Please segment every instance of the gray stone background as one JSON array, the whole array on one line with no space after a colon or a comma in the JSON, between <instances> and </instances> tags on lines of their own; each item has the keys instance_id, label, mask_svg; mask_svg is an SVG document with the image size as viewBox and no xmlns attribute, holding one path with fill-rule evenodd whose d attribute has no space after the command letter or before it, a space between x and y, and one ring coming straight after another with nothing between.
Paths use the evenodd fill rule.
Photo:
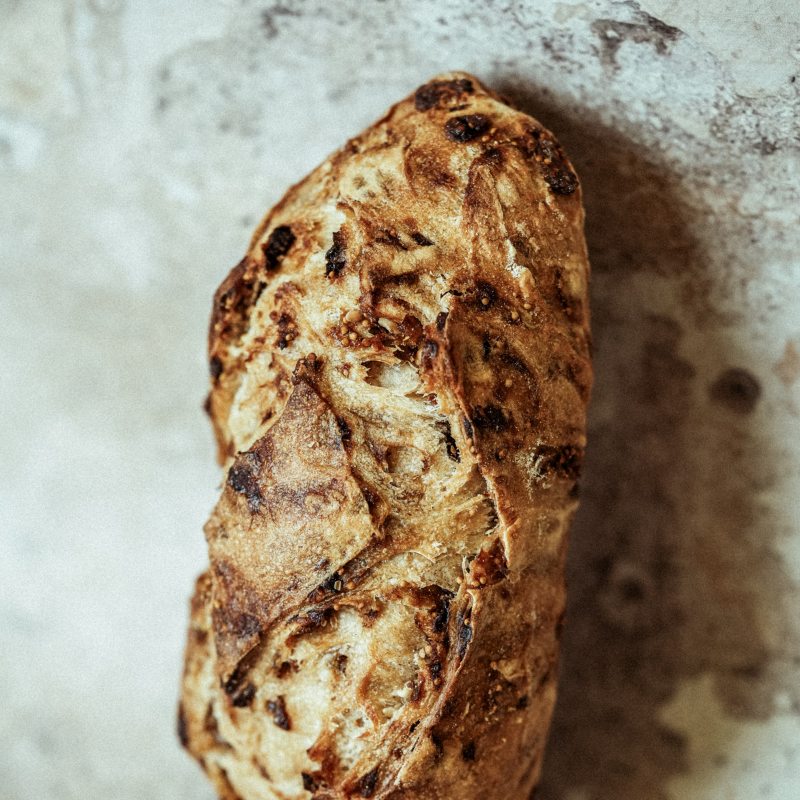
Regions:
<instances>
[{"instance_id":1,"label":"gray stone background","mask_svg":"<svg viewBox=\"0 0 800 800\"><path fill-rule=\"evenodd\" d=\"M173 726L189 593L206 557L201 528L220 484L211 434L201 411L207 381L204 340L212 292L242 254L255 223L294 181L418 85L444 69L469 69L548 125L564 143L583 181L591 261L597 380L590 416L590 445L569 561L570 595L560 694L540 797L546 800L742 800L800 797L800 127L800 15L794 0L501 1L217 0L0 0L0 797L12 800L212 798L199 771L178 748Z\"/></svg>"}]
</instances>

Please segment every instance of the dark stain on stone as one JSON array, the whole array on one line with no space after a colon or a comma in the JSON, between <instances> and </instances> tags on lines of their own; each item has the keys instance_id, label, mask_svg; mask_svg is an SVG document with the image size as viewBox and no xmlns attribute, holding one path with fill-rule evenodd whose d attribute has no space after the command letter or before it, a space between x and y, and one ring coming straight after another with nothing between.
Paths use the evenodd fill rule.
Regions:
<instances>
[{"instance_id":1,"label":"dark stain on stone","mask_svg":"<svg viewBox=\"0 0 800 800\"><path fill-rule=\"evenodd\" d=\"M619 560L602 568L608 574L601 586L598 598L600 612L607 623L629 635L641 634L651 629L657 621L655 602L656 583L645 567L634 561Z\"/></svg>"},{"instance_id":2,"label":"dark stain on stone","mask_svg":"<svg viewBox=\"0 0 800 800\"><path fill-rule=\"evenodd\" d=\"M710 388L710 397L716 403L735 413L744 415L754 412L761 395L761 387L759 381L747 370L740 368L728 368L714 382Z\"/></svg>"},{"instance_id":3,"label":"dark stain on stone","mask_svg":"<svg viewBox=\"0 0 800 800\"><path fill-rule=\"evenodd\" d=\"M278 2L261 12L261 25L267 39L274 39L279 35L280 31L276 18L285 17L301 17L300 11L289 8Z\"/></svg>"},{"instance_id":4,"label":"dark stain on stone","mask_svg":"<svg viewBox=\"0 0 800 800\"><path fill-rule=\"evenodd\" d=\"M632 23L608 19L598 19L591 24L591 30L600 41L600 60L603 65L614 70L618 70L617 57L618 50L625 41L651 45L659 55L667 55L670 45L683 34L680 30L670 26L643 12L639 12L640 22Z\"/></svg>"}]
</instances>

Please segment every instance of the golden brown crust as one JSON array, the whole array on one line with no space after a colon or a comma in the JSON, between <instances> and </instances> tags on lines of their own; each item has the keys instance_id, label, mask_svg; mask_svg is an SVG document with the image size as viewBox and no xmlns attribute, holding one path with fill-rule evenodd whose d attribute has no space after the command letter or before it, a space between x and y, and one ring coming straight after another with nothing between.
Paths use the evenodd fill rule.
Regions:
<instances>
[{"instance_id":1,"label":"golden brown crust","mask_svg":"<svg viewBox=\"0 0 800 800\"><path fill-rule=\"evenodd\" d=\"M179 721L182 740L225 798L381 798L408 799L526 798L536 782L555 695L558 637L564 605L563 569L567 528L576 505L574 489L585 444L585 410L592 382L589 354L588 275L579 184L553 135L464 73L448 73L429 82L291 189L258 227L247 254L216 293L209 337L212 389L208 404L227 474L224 492L206 527L211 566L195 593Z\"/></svg>"}]
</instances>

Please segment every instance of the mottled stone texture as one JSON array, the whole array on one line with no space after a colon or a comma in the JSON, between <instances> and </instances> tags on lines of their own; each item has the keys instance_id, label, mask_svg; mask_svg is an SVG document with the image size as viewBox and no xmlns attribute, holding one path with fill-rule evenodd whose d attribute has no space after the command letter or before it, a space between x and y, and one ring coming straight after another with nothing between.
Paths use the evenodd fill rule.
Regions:
<instances>
[{"instance_id":1,"label":"mottled stone texture","mask_svg":"<svg viewBox=\"0 0 800 800\"><path fill-rule=\"evenodd\" d=\"M690 800L800 797L800 511L800 137L800 31L785 22L797 15L791 0L721 3L718 18L691 0L636 2L355 2L124 2L120 0L11 0L0 5L0 627L0 787L10 800L211 797L198 771L179 750L173 727L187 597L205 558L201 526L216 493L212 440L199 408L207 385L203 338L213 290L244 251L251 227L285 188L417 85L444 69L467 69L515 100L560 136L583 181L593 282L596 382L581 511L573 531L560 695L540 797L550 800Z\"/></svg>"}]
</instances>

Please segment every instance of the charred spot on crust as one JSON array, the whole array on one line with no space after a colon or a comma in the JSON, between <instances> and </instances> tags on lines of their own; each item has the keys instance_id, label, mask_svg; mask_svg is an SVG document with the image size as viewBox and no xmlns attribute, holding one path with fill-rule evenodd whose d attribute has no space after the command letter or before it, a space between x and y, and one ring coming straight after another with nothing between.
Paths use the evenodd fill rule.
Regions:
<instances>
[{"instance_id":1,"label":"charred spot on crust","mask_svg":"<svg viewBox=\"0 0 800 800\"><path fill-rule=\"evenodd\" d=\"M433 363L437 356L439 351L439 346L437 342L433 340L428 339L424 341L420 350L420 354L421 364L424 370L428 370L432 369Z\"/></svg>"},{"instance_id":2,"label":"charred spot on crust","mask_svg":"<svg viewBox=\"0 0 800 800\"><path fill-rule=\"evenodd\" d=\"M430 736L432 742L437 752L437 756L441 756L444 751L443 743L442 738L435 734L436 733L431 733Z\"/></svg>"},{"instance_id":3,"label":"charred spot on crust","mask_svg":"<svg viewBox=\"0 0 800 800\"><path fill-rule=\"evenodd\" d=\"M453 437L449 421L444 422L444 435L448 457L455 462L461 462L460 453L455 440Z\"/></svg>"},{"instance_id":4,"label":"charred spot on crust","mask_svg":"<svg viewBox=\"0 0 800 800\"><path fill-rule=\"evenodd\" d=\"M349 660L347 655L340 653L336 655L334 663L337 671L342 675L346 675L347 669L347 665Z\"/></svg>"},{"instance_id":5,"label":"charred spot on crust","mask_svg":"<svg viewBox=\"0 0 800 800\"><path fill-rule=\"evenodd\" d=\"M433 242L420 233L416 232L411 234L411 238L413 239L415 243L422 247L432 246Z\"/></svg>"},{"instance_id":6,"label":"charred spot on crust","mask_svg":"<svg viewBox=\"0 0 800 800\"><path fill-rule=\"evenodd\" d=\"M410 697L410 701L414 702L418 701L421 697L423 693L423 682L420 680L415 683L412 690ZM410 727L410 732L414 733L413 732L419 724L419 720Z\"/></svg>"},{"instance_id":7,"label":"charred spot on crust","mask_svg":"<svg viewBox=\"0 0 800 800\"><path fill-rule=\"evenodd\" d=\"M513 368L522 375L526 375L530 374L530 371L526 365L518 358L508 352L502 352L500 355L500 361L504 364Z\"/></svg>"},{"instance_id":8,"label":"charred spot on crust","mask_svg":"<svg viewBox=\"0 0 800 800\"><path fill-rule=\"evenodd\" d=\"M528 695L524 695L517 701L516 707L518 710L522 710L528 707L529 701Z\"/></svg>"},{"instance_id":9,"label":"charred spot on crust","mask_svg":"<svg viewBox=\"0 0 800 800\"><path fill-rule=\"evenodd\" d=\"M227 692L227 683L226 686L226 691L231 698L232 705L235 707L246 707L250 705L256 692L256 688L252 683L248 682L246 684L239 686L232 692Z\"/></svg>"},{"instance_id":10,"label":"charred spot on crust","mask_svg":"<svg viewBox=\"0 0 800 800\"><path fill-rule=\"evenodd\" d=\"M441 598L433 622L432 630L434 634L443 632L447 628L449 621L449 609L451 598L445 594Z\"/></svg>"},{"instance_id":11,"label":"charred spot on crust","mask_svg":"<svg viewBox=\"0 0 800 800\"><path fill-rule=\"evenodd\" d=\"M330 277L338 276L345 267L347 263L346 246L346 238L343 231L339 230L333 234L333 244L326 253L325 257L326 263L326 274Z\"/></svg>"},{"instance_id":12,"label":"charred spot on crust","mask_svg":"<svg viewBox=\"0 0 800 800\"><path fill-rule=\"evenodd\" d=\"M537 448L534 466L534 475L538 481L544 481L553 478L561 478L573 481L577 480L580 476L584 453L582 448L569 445L562 447L541 446Z\"/></svg>"},{"instance_id":13,"label":"charred spot on crust","mask_svg":"<svg viewBox=\"0 0 800 800\"><path fill-rule=\"evenodd\" d=\"M213 711L213 707L210 703L206 708L206 712L203 724L204 731L211 736L215 744L220 746L227 750L233 749L231 745L220 733L218 723Z\"/></svg>"},{"instance_id":14,"label":"charred spot on crust","mask_svg":"<svg viewBox=\"0 0 800 800\"><path fill-rule=\"evenodd\" d=\"M243 334L248 326L248 311L258 300L266 285L258 274L258 266L251 258L245 257L229 274L215 293L209 332L209 347L212 352L219 339L235 339Z\"/></svg>"},{"instance_id":15,"label":"charred spot on crust","mask_svg":"<svg viewBox=\"0 0 800 800\"><path fill-rule=\"evenodd\" d=\"M316 593L320 590L326 594L335 594L342 590L342 584L341 577L335 572L324 581L320 585L312 594Z\"/></svg>"},{"instance_id":16,"label":"charred spot on crust","mask_svg":"<svg viewBox=\"0 0 800 800\"><path fill-rule=\"evenodd\" d=\"M285 349L296 335L296 325L290 315L284 312L279 314L273 311L270 315L271 320L275 323L278 329L279 336L275 344L279 349Z\"/></svg>"},{"instance_id":17,"label":"charred spot on crust","mask_svg":"<svg viewBox=\"0 0 800 800\"><path fill-rule=\"evenodd\" d=\"M491 120L484 115L479 114L450 118L445 126L445 134L447 138L454 142L463 143L469 142L483 135L491 126Z\"/></svg>"},{"instance_id":18,"label":"charred spot on crust","mask_svg":"<svg viewBox=\"0 0 800 800\"><path fill-rule=\"evenodd\" d=\"M502 151L497 148L493 148L488 150L479 157L480 163L495 167L500 167L504 162L504 157Z\"/></svg>"},{"instance_id":19,"label":"charred spot on crust","mask_svg":"<svg viewBox=\"0 0 800 800\"><path fill-rule=\"evenodd\" d=\"M274 700L269 700L266 705L267 711L271 714L275 725L285 731L290 731L292 727L290 718L287 712L283 695L278 697Z\"/></svg>"},{"instance_id":20,"label":"charred spot on crust","mask_svg":"<svg viewBox=\"0 0 800 800\"><path fill-rule=\"evenodd\" d=\"M490 404L485 406L475 406L473 412L473 417L472 421L475 427L482 431L489 431L500 434L509 427L509 422L500 408L494 405Z\"/></svg>"},{"instance_id":21,"label":"charred spot on crust","mask_svg":"<svg viewBox=\"0 0 800 800\"><path fill-rule=\"evenodd\" d=\"M328 787L337 782L337 777L340 773L341 769L338 757L333 748L332 738L329 731L324 731L307 751L309 758L313 761L320 763L321 767L310 774L313 779L320 787ZM330 800L330 795L324 790L321 794L313 796L319 800Z\"/></svg>"},{"instance_id":22,"label":"charred spot on crust","mask_svg":"<svg viewBox=\"0 0 800 800\"><path fill-rule=\"evenodd\" d=\"M437 315L436 322L436 331L443 331L445 326L448 315L448 311L442 311Z\"/></svg>"},{"instance_id":23,"label":"charred spot on crust","mask_svg":"<svg viewBox=\"0 0 800 800\"><path fill-rule=\"evenodd\" d=\"M467 744L462 747L462 759L465 761L475 761L475 745L474 741Z\"/></svg>"},{"instance_id":24,"label":"charred spot on crust","mask_svg":"<svg viewBox=\"0 0 800 800\"><path fill-rule=\"evenodd\" d=\"M461 608L457 614L456 625L457 652L459 660L463 660L472 638L473 631L471 625L471 608Z\"/></svg>"},{"instance_id":25,"label":"charred spot on crust","mask_svg":"<svg viewBox=\"0 0 800 800\"><path fill-rule=\"evenodd\" d=\"M434 686L439 686L441 682L441 676L443 665L441 661L435 660L428 665L428 671Z\"/></svg>"},{"instance_id":26,"label":"charred spot on crust","mask_svg":"<svg viewBox=\"0 0 800 800\"><path fill-rule=\"evenodd\" d=\"M378 776L378 768L376 767L356 782L356 789L362 798L367 798L372 797L377 786Z\"/></svg>"},{"instance_id":27,"label":"charred spot on crust","mask_svg":"<svg viewBox=\"0 0 800 800\"><path fill-rule=\"evenodd\" d=\"M526 258L530 258L530 249L527 244L523 239L519 238L512 238L511 241L512 246L514 247L516 251Z\"/></svg>"},{"instance_id":28,"label":"charred spot on crust","mask_svg":"<svg viewBox=\"0 0 800 800\"><path fill-rule=\"evenodd\" d=\"M301 772L302 781L304 790L311 792L315 792L319 785L310 774L305 772Z\"/></svg>"},{"instance_id":29,"label":"charred spot on crust","mask_svg":"<svg viewBox=\"0 0 800 800\"><path fill-rule=\"evenodd\" d=\"M476 285L476 298L478 310L484 311L489 309L498 300L498 294L494 286L486 282L478 282Z\"/></svg>"},{"instance_id":30,"label":"charred spot on crust","mask_svg":"<svg viewBox=\"0 0 800 800\"><path fill-rule=\"evenodd\" d=\"M210 359L209 364L209 368L210 374L213 380L216 381L218 380L223 370L223 365L222 360L215 356Z\"/></svg>"},{"instance_id":31,"label":"charred spot on crust","mask_svg":"<svg viewBox=\"0 0 800 800\"><path fill-rule=\"evenodd\" d=\"M377 243L386 244L401 250L405 251L408 249L406 245L405 246L395 232L385 230L381 230L376 236L374 241Z\"/></svg>"},{"instance_id":32,"label":"charred spot on crust","mask_svg":"<svg viewBox=\"0 0 800 800\"><path fill-rule=\"evenodd\" d=\"M503 543L496 538L489 550L481 550L471 564L470 573L470 588L480 588L498 583L506 578L509 573Z\"/></svg>"},{"instance_id":33,"label":"charred spot on crust","mask_svg":"<svg viewBox=\"0 0 800 800\"><path fill-rule=\"evenodd\" d=\"M317 357L314 353L310 353L306 357L299 359L295 366L292 376L292 384L296 386L301 383L305 383L313 386L318 373L322 366L322 359Z\"/></svg>"},{"instance_id":34,"label":"charred spot on crust","mask_svg":"<svg viewBox=\"0 0 800 800\"><path fill-rule=\"evenodd\" d=\"M252 649L259 640L262 629L261 616L268 614L268 607L232 565L220 561L213 564L214 584L212 610L212 620L218 663L232 688L239 685L249 667L243 659Z\"/></svg>"},{"instance_id":35,"label":"charred spot on crust","mask_svg":"<svg viewBox=\"0 0 800 800\"><path fill-rule=\"evenodd\" d=\"M261 465L260 458L254 453L245 453L240 455L228 472L227 483L234 492L245 497L252 513L257 513L264 499L261 490L257 475Z\"/></svg>"},{"instance_id":36,"label":"charred spot on crust","mask_svg":"<svg viewBox=\"0 0 800 800\"><path fill-rule=\"evenodd\" d=\"M443 81L432 81L416 90L414 98L416 111L424 112L439 105L443 99L452 103L459 95L472 93L474 89L472 82L467 79L459 79Z\"/></svg>"},{"instance_id":37,"label":"charred spot on crust","mask_svg":"<svg viewBox=\"0 0 800 800\"><path fill-rule=\"evenodd\" d=\"M378 778L378 768L376 767L369 772L357 780L354 787L356 792L363 798L368 798L373 795L377 786Z\"/></svg>"},{"instance_id":38,"label":"charred spot on crust","mask_svg":"<svg viewBox=\"0 0 800 800\"><path fill-rule=\"evenodd\" d=\"M187 748L189 743L187 722L186 721L184 708L182 703L178 706L177 723L177 733L179 741L184 748Z\"/></svg>"},{"instance_id":39,"label":"charred spot on crust","mask_svg":"<svg viewBox=\"0 0 800 800\"><path fill-rule=\"evenodd\" d=\"M233 705L239 707L244 707L250 704L256 692L256 688L251 682L246 680L248 667L243 661L222 685L225 694L230 697Z\"/></svg>"},{"instance_id":40,"label":"charred spot on crust","mask_svg":"<svg viewBox=\"0 0 800 800\"><path fill-rule=\"evenodd\" d=\"M761 395L761 386L757 379L747 370L740 368L731 368L726 370L719 376L710 389L710 396L713 401L738 414L748 414L754 410Z\"/></svg>"},{"instance_id":41,"label":"charred spot on crust","mask_svg":"<svg viewBox=\"0 0 800 800\"><path fill-rule=\"evenodd\" d=\"M467 417L464 417L462 420L465 433L466 433L467 438L471 439L474 438L474 434L473 427L471 423Z\"/></svg>"},{"instance_id":42,"label":"charred spot on crust","mask_svg":"<svg viewBox=\"0 0 800 800\"><path fill-rule=\"evenodd\" d=\"M347 421L342 417L336 417L336 421L342 443L345 444L351 441L352 431Z\"/></svg>"},{"instance_id":43,"label":"charred spot on crust","mask_svg":"<svg viewBox=\"0 0 800 800\"><path fill-rule=\"evenodd\" d=\"M288 660L281 663L277 669L277 676L280 680L286 677L292 672L297 672L299 668L298 664L292 660Z\"/></svg>"},{"instance_id":44,"label":"charred spot on crust","mask_svg":"<svg viewBox=\"0 0 800 800\"><path fill-rule=\"evenodd\" d=\"M422 324L415 316L406 314L403 319L399 324L401 337L407 347L416 349L423 337L424 333Z\"/></svg>"},{"instance_id":45,"label":"charred spot on crust","mask_svg":"<svg viewBox=\"0 0 800 800\"><path fill-rule=\"evenodd\" d=\"M265 268L269 271L277 269L280 265L283 258L288 252L294 243L296 238L289 226L283 225L274 229L262 247L265 257Z\"/></svg>"},{"instance_id":46,"label":"charred spot on crust","mask_svg":"<svg viewBox=\"0 0 800 800\"><path fill-rule=\"evenodd\" d=\"M542 129L531 129L526 137L522 142L522 149L528 157L535 161L545 181L555 194L570 195L578 188L579 184L577 177L567 165L566 155L562 147L552 134Z\"/></svg>"},{"instance_id":47,"label":"charred spot on crust","mask_svg":"<svg viewBox=\"0 0 800 800\"><path fill-rule=\"evenodd\" d=\"M331 609L316 608L311 610L306 614L293 617L289 619L289 623L299 623L286 642L292 645L296 639L311 632L317 628L322 626L327 625L327 621L331 614Z\"/></svg>"},{"instance_id":48,"label":"charred spot on crust","mask_svg":"<svg viewBox=\"0 0 800 800\"><path fill-rule=\"evenodd\" d=\"M368 487L362 485L361 490L370 512L374 511L378 506L380 502L380 495Z\"/></svg>"}]
</instances>

